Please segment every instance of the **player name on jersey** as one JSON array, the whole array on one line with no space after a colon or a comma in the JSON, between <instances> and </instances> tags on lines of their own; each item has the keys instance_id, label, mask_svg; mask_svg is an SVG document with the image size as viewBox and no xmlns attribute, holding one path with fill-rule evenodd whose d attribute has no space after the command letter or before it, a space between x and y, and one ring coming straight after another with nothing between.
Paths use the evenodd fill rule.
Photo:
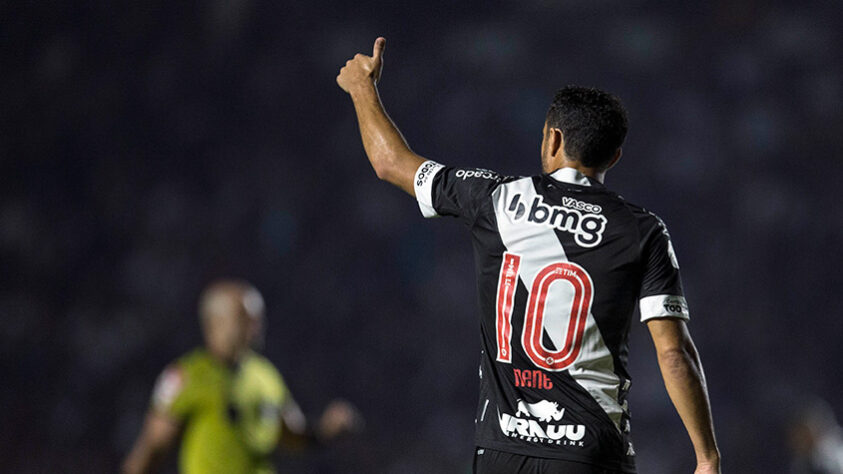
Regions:
<instances>
[{"instance_id":1,"label":"player name on jersey","mask_svg":"<svg viewBox=\"0 0 843 474\"><path fill-rule=\"evenodd\" d=\"M553 388L553 383L551 379L540 370L518 369L513 369L515 377L515 387L525 387L549 390Z\"/></svg>"}]
</instances>

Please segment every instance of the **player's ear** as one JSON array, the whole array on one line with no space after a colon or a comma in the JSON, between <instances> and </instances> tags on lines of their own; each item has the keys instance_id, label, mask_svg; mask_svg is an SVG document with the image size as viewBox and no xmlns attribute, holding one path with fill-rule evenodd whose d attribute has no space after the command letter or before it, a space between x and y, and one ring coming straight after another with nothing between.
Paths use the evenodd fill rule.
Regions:
<instances>
[{"instance_id":1,"label":"player's ear","mask_svg":"<svg viewBox=\"0 0 843 474\"><path fill-rule=\"evenodd\" d=\"M605 169L608 170L612 168L620 159L622 155L622 148L618 148L614 156L610 161L606 167Z\"/></svg>"},{"instance_id":2,"label":"player's ear","mask_svg":"<svg viewBox=\"0 0 843 474\"><path fill-rule=\"evenodd\" d=\"M557 128L548 128L548 150L551 156L556 156L560 151L564 149L564 137L561 130Z\"/></svg>"}]
</instances>

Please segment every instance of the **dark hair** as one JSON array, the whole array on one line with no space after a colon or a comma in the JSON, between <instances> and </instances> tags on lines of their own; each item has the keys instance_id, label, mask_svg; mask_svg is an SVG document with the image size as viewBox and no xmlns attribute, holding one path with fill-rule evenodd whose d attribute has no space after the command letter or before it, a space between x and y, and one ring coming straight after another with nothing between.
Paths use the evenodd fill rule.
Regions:
<instances>
[{"instance_id":1,"label":"dark hair","mask_svg":"<svg viewBox=\"0 0 843 474\"><path fill-rule=\"evenodd\" d=\"M607 166L618 148L622 145L628 129L627 114L619 98L599 89L574 86L568 86L556 92L546 116L546 122L549 127L561 129L564 139L564 151L569 158L580 161L586 167L599 168Z\"/></svg>"}]
</instances>

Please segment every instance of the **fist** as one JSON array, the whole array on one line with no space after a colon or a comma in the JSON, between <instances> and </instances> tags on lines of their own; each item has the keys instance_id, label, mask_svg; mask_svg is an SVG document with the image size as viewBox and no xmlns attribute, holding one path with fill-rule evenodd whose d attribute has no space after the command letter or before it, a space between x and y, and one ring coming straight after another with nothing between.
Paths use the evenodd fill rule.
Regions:
<instances>
[{"instance_id":1,"label":"fist","mask_svg":"<svg viewBox=\"0 0 843 474\"><path fill-rule=\"evenodd\" d=\"M375 40L373 51L372 57L358 53L351 59L347 61L345 66L341 68L340 72L336 79L339 86L345 91L350 93L357 87L374 84L379 80L382 68L382 57L386 41L384 37L380 37Z\"/></svg>"}]
</instances>

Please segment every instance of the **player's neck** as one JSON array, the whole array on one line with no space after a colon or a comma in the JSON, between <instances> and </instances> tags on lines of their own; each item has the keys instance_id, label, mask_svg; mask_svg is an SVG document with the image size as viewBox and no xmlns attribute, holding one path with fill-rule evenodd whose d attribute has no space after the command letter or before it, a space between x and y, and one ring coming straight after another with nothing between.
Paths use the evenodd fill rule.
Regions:
<instances>
[{"instance_id":1,"label":"player's neck","mask_svg":"<svg viewBox=\"0 0 843 474\"><path fill-rule=\"evenodd\" d=\"M587 167L583 166L579 161L563 160L558 167L547 173L549 174L559 169L566 168L573 168L583 175L593 179L603 184L605 178L606 170L599 170L595 168Z\"/></svg>"},{"instance_id":2,"label":"player's neck","mask_svg":"<svg viewBox=\"0 0 843 474\"><path fill-rule=\"evenodd\" d=\"M228 367L233 367L239 364L240 361L243 357L246 351L240 351L233 355L220 352L221 351L214 351L210 346L207 349L212 358L222 365Z\"/></svg>"}]
</instances>

